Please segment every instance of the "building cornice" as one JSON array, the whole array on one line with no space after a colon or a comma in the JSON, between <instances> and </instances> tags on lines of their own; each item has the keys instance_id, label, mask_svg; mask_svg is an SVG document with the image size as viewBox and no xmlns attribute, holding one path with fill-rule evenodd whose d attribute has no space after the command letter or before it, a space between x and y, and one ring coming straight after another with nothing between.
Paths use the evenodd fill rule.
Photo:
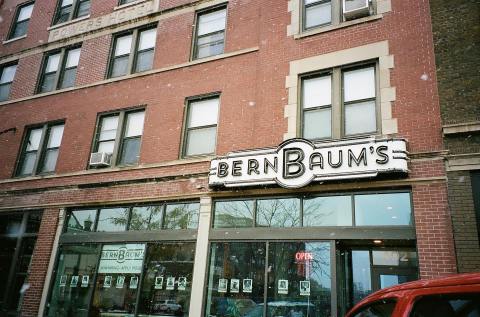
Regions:
<instances>
[{"instance_id":1,"label":"building cornice","mask_svg":"<svg viewBox=\"0 0 480 317\"><path fill-rule=\"evenodd\" d=\"M442 130L443 128L443 134L446 135L456 134L460 133L464 133L475 132L480 131L480 121L472 121L474 122L469 122L453 124L443 125Z\"/></svg>"}]
</instances>

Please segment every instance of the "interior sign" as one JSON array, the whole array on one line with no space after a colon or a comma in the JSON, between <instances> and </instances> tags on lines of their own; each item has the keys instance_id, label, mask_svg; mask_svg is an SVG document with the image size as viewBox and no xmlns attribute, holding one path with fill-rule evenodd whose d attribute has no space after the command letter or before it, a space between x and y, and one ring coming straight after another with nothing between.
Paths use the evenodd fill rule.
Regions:
<instances>
[{"instance_id":1,"label":"interior sign","mask_svg":"<svg viewBox=\"0 0 480 317\"><path fill-rule=\"evenodd\" d=\"M130 273L134 274L142 272L142 267L145 250L145 244L122 244L120 245L104 245L102 249L98 272L101 273ZM119 281L117 280L117 286Z\"/></svg>"},{"instance_id":2,"label":"interior sign","mask_svg":"<svg viewBox=\"0 0 480 317\"><path fill-rule=\"evenodd\" d=\"M298 138L288 140L280 144L278 148L273 148L231 153L224 157L219 157L212 160L209 177L209 186L219 186L234 187L273 184L277 184L286 188L297 188L305 186L313 181L317 181L374 177L380 173L393 172L408 173L406 141L402 139L376 139L372 138L333 142L314 142Z\"/></svg>"}]
</instances>

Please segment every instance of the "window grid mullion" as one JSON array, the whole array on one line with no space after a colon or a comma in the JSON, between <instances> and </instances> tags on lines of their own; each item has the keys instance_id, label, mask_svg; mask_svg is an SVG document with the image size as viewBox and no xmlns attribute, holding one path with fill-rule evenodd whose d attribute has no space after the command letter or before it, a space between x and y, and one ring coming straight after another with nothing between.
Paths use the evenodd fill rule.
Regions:
<instances>
[{"instance_id":1,"label":"window grid mullion","mask_svg":"<svg viewBox=\"0 0 480 317\"><path fill-rule=\"evenodd\" d=\"M77 9L78 11L78 6L79 0L73 0L73 2L71 6L72 7L71 11L69 15L68 21L70 21L74 19L76 15Z\"/></svg>"},{"instance_id":2,"label":"window grid mullion","mask_svg":"<svg viewBox=\"0 0 480 317\"><path fill-rule=\"evenodd\" d=\"M63 77L64 72L67 58L66 57L68 54L69 50L66 50L65 48L61 50L59 59L58 68L55 76L54 87L55 90L59 89L60 82L60 78Z\"/></svg>"},{"instance_id":3,"label":"window grid mullion","mask_svg":"<svg viewBox=\"0 0 480 317\"><path fill-rule=\"evenodd\" d=\"M342 98L341 73L340 68L334 68L332 72L332 112L331 116L332 124L332 138L336 139L340 139L342 135L342 106L341 102Z\"/></svg>"},{"instance_id":4,"label":"window grid mullion","mask_svg":"<svg viewBox=\"0 0 480 317\"><path fill-rule=\"evenodd\" d=\"M136 59L137 59L137 52L139 37L139 31L140 30L136 29L131 33L132 38L130 50L130 57L129 55L127 70L127 74L132 74L134 71L133 67L134 67Z\"/></svg>"},{"instance_id":5,"label":"window grid mullion","mask_svg":"<svg viewBox=\"0 0 480 317\"><path fill-rule=\"evenodd\" d=\"M118 120L116 134L113 151L111 162L112 162L116 165L118 164L117 160L119 156L119 151L121 146L122 140L124 133L125 123L124 125L125 112L121 111L118 116Z\"/></svg>"},{"instance_id":6,"label":"window grid mullion","mask_svg":"<svg viewBox=\"0 0 480 317\"><path fill-rule=\"evenodd\" d=\"M37 154L33 170L32 171L32 175L35 175L39 173L38 169L39 169L41 159L42 155L43 157L44 147L46 144L45 140L47 137L46 135L48 131L48 125L44 125L42 129L42 135L40 139L39 146L37 150Z\"/></svg>"}]
</instances>

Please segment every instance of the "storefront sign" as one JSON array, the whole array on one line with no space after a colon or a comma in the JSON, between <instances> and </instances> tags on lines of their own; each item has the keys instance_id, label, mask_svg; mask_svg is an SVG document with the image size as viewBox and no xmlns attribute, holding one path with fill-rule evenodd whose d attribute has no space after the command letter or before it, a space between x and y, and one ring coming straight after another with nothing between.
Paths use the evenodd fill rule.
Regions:
<instances>
[{"instance_id":1,"label":"storefront sign","mask_svg":"<svg viewBox=\"0 0 480 317\"><path fill-rule=\"evenodd\" d=\"M220 157L212 160L210 169L209 186L219 186L234 187L273 184L277 183L284 188L297 188L305 186L314 181L363 178L376 176L380 173L393 172L408 173L407 160L406 141L401 139L387 139L377 140L373 138L344 141L327 143L313 142L303 139L291 139L284 142L276 149L265 149L232 153L225 157Z\"/></svg>"},{"instance_id":2,"label":"storefront sign","mask_svg":"<svg viewBox=\"0 0 480 317\"><path fill-rule=\"evenodd\" d=\"M100 273L131 273L136 274L141 273L143 260L145 251L145 244L122 244L120 245L106 245L103 247L98 271Z\"/></svg>"}]
</instances>

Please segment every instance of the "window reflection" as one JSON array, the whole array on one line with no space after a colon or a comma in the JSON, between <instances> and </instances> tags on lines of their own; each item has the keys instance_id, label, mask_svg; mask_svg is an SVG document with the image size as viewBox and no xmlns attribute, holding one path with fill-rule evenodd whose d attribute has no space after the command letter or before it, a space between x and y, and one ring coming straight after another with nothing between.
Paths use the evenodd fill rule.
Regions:
<instances>
[{"instance_id":1,"label":"window reflection","mask_svg":"<svg viewBox=\"0 0 480 317\"><path fill-rule=\"evenodd\" d=\"M352 211L351 196L331 196L329 197L319 197L308 199L304 199L303 212L303 226L352 226Z\"/></svg>"},{"instance_id":2,"label":"window reflection","mask_svg":"<svg viewBox=\"0 0 480 317\"><path fill-rule=\"evenodd\" d=\"M129 230L160 230L162 225L163 210L162 206L146 206L142 207L133 207L131 217L129 228Z\"/></svg>"},{"instance_id":3,"label":"window reflection","mask_svg":"<svg viewBox=\"0 0 480 317\"><path fill-rule=\"evenodd\" d=\"M120 231L125 231L128 219L129 213L129 208L108 208L106 209L101 209L100 212L97 227L97 231L105 231L109 232Z\"/></svg>"},{"instance_id":4,"label":"window reflection","mask_svg":"<svg viewBox=\"0 0 480 317\"><path fill-rule=\"evenodd\" d=\"M355 195L355 217L357 226L393 225L412 225L412 218L410 198L410 193L391 193L389 194Z\"/></svg>"},{"instance_id":5,"label":"window reflection","mask_svg":"<svg viewBox=\"0 0 480 317\"><path fill-rule=\"evenodd\" d=\"M243 201L237 201L215 202L215 213L214 228L232 228L249 227L253 227L254 209L254 200L245 200Z\"/></svg>"},{"instance_id":6,"label":"window reflection","mask_svg":"<svg viewBox=\"0 0 480 317\"><path fill-rule=\"evenodd\" d=\"M68 221L67 228L67 232L85 231L89 232L94 230L94 225L95 223L97 210L73 210L70 214Z\"/></svg>"},{"instance_id":7,"label":"window reflection","mask_svg":"<svg viewBox=\"0 0 480 317\"><path fill-rule=\"evenodd\" d=\"M262 200L258 200L257 205L257 225L263 227L295 227L300 226L300 200L296 198L291 198L289 199L280 199Z\"/></svg>"},{"instance_id":8,"label":"window reflection","mask_svg":"<svg viewBox=\"0 0 480 317\"><path fill-rule=\"evenodd\" d=\"M198 226L198 217L199 203L194 203L192 204L172 204L166 206L165 214L164 227L166 229L196 229Z\"/></svg>"}]
</instances>

